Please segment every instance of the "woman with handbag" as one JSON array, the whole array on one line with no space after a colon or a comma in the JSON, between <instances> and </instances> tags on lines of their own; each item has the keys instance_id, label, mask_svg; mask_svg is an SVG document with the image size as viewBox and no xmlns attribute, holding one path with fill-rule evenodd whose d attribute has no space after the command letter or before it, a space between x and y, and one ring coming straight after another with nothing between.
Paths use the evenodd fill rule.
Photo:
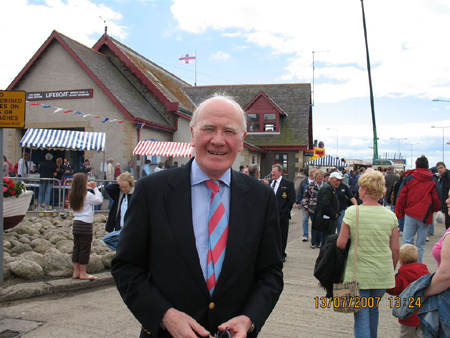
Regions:
<instances>
[{"instance_id":1,"label":"woman with handbag","mask_svg":"<svg viewBox=\"0 0 450 338\"><path fill-rule=\"evenodd\" d=\"M367 172L359 178L359 195L363 203L359 206L352 206L346 211L337 243L338 248L345 249L348 239L352 239L348 254L343 280L344 284L353 280L353 263L356 262L356 280L359 284L360 290L360 311L354 313L354 333L356 338L367 337L373 338L377 337L378 319L378 305L386 290L395 286L395 270L399 257L399 236L397 219L394 213L380 205L378 201L385 191L385 180L382 174L376 171ZM356 211L359 207L359 217L356 221ZM357 241L353 240L357 235Z\"/></svg>"},{"instance_id":2,"label":"woman with handbag","mask_svg":"<svg viewBox=\"0 0 450 338\"><path fill-rule=\"evenodd\" d=\"M304 193L302 201L302 205L305 210L305 214L310 217L312 222L314 221L315 211L317 204L317 198L319 190L323 185L324 174L321 170L317 170L315 174L314 179L308 186ZM321 232L314 229L312 229L311 242L310 247L313 249L320 247L321 237Z\"/></svg>"}]
</instances>

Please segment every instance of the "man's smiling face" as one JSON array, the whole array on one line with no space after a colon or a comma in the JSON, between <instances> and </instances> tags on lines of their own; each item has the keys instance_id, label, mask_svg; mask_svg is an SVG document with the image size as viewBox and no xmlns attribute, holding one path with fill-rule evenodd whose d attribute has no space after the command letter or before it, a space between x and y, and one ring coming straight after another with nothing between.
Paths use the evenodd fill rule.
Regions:
<instances>
[{"instance_id":1,"label":"man's smiling face","mask_svg":"<svg viewBox=\"0 0 450 338\"><path fill-rule=\"evenodd\" d=\"M191 127L191 144L195 149L195 158L200 167L206 175L212 179L219 179L233 164L237 155L243 148L243 143L246 133L242 129L243 124L242 122L243 116L232 103L224 100L210 100L197 114L195 127Z\"/></svg>"}]
</instances>

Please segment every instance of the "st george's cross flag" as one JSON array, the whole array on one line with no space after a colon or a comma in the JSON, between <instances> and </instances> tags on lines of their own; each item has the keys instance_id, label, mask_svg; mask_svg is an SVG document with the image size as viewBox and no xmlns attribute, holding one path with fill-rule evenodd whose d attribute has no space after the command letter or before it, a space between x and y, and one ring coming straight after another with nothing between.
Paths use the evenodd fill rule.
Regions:
<instances>
[{"instance_id":1,"label":"st george's cross flag","mask_svg":"<svg viewBox=\"0 0 450 338\"><path fill-rule=\"evenodd\" d=\"M195 63L196 57L195 53L191 53L193 54L184 54L180 56L179 61L181 63L187 64L194 63Z\"/></svg>"}]
</instances>

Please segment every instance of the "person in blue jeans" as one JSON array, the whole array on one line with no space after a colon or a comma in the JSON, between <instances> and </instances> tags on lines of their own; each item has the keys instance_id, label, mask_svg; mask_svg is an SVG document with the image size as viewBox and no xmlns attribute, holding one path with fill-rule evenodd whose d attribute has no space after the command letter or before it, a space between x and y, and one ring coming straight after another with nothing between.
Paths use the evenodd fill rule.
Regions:
<instances>
[{"instance_id":1,"label":"person in blue jeans","mask_svg":"<svg viewBox=\"0 0 450 338\"><path fill-rule=\"evenodd\" d=\"M304 194L308 187L310 183L314 181L315 174L317 169L312 167L309 171L309 177L307 177L302 180L296 196L296 200L297 208L302 211L302 218L303 236L302 241L307 243L309 236L309 219L313 220L311 215L307 213L305 209L302 204L302 200L304 196Z\"/></svg>"},{"instance_id":2,"label":"person in blue jeans","mask_svg":"<svg viewBox=\"0 0 450 338\"><path fill-rule=\"evenodd\" d=\"M109 213L107 222L104 229L109 232L104 238L104 243L109 247L114 250L116 249L119 239L120 233L124 225L124 218L130 202L131 197L134 191L134 187L135 183L133 178L130 173L125 172L118 176L115 183L112 183L106 186L106 190L113 201L112 207Z\"/></svg>"},{"instance_id":3,"label":"person in blue jeans","mask_svg":"<svg viewBox=\"0 0 450 338\"><path fill-rule=\"evenodd\" d=\"M387 288L395 287L395 270L399 257L399 239L397 218L392 212L378 203L379 198L385 193L385 181L383 175L377 171L370 171L359 177L359 196L363 203L359 206L351 206L346 211L340 232L336 244L339 249L344 250L350 237L351 239L343 279L344 284L353 280L353 267L355 262L356 270L356 278L360 286L360 311L354 314L354 334L356 338L376 338L379 318L379 303ZM358 210L358 219L356 216Z\"/></svg>"},{"instance_id":4,"label":"person in blue jeans","mask_svg":"<svg viewBox=\"0 0 450 338\"><path fill-rule=\"evenodd\" d=\"M315 175L314 181L311 182L308 187L305 191L304 196L302 200L302 205L305 210L305 214L307 215L306 220L309 216L312 222L314 222L315 213L317 204L317 198L319 190L324 184L323 180L324 176L322 171L316 170ZM321 232L317 230L313 229L312 230L311 242L310 247L313 249L320 247L321 237Z\"/></svg>"},{"instance_id":5,"label":"person in blue jeans","mask_svg":"<svg viewBox=\"0 0 450 338\"><path fill-rule=\"evenodd\" d=\"M379 310L378 308L379 302L385 293L387 289L367 289L363 290L360 290L360 295L361 301L367 302L359 311L354 314L354 332L356 338L376 338L378 329L379 319Z\"/></svg>"},{"instance_id":6,"label":"person in blue jeans","mask_svg":"<svg viewBox=\"0 0 450 338\"><path fill-rule=\"evenodd\" d=\"M38 171L40 175L40 179L38 201L38 208L48 208L50 201L54 182L53 181L55 178L57 173L56 172L57 167L55 162L52 162L53 156L50 152L45 155L45 160L40 163Z\"/></svg>"},{"instance_id":7,"label":"person in blue jeans","mask_svg":"<svg viewBox=\"0 0 450 338\"><path fill-rule=\"evenodd\" d=\"M347 209L348 205L356 205L357 203L356 199L350 189L346 184L342 182L343 181L342 179L340 184L336 189L336 193L339 201L339 207L340 215L337 220L337 233L341 232L340 231L342 222L345 214L345 210Z\"/></svg>"},{"instance_id":8,"label":"person in blue jeans","mask_svg":"<svg viewBox=\"0 0 450 338\"><path fill-rule=\"evenodd\" d=\"M417 233L416 245L419 251L419 258L418 262L422 262L429 225L433 223L433 213L439 210L441 206L440 196L441 192L440 186L435 176L428 170L428 159L423 155L415 161L416 169L406 172L395 205L395 213L398 219L405 218L403 237L403 244L410 244L414 245L414 238Z\"/></svg>"}]
</instances>

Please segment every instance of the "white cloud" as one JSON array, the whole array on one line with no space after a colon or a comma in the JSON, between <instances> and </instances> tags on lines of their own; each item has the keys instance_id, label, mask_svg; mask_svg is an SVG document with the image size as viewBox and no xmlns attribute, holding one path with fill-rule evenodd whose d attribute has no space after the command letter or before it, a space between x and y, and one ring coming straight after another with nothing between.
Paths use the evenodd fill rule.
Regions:
<instances>
[{"instance_id":1,"label":"white cloud","mask_svg":"<svg viewBox=\"0 0 450 338\"><path fill-rule=\"evenodd\" d=\"M213 54L212 53L209 57L210 60L217 60L226 61L231 57L228 53L221 51L218 52Z\"/></svg>"},{"instance_id":2,"label":"white cloud","mask_svg":"<svg viewBox=\"0 0 450 338\"><path fill-rule=\"evenodd\" d=\"M43 5L34 5L25 0L2 1L2 27L10 27L10 33L2 35L2 41L3 51L0 55L0 63L3 67L0 73L0 88L5 89L12 81L54 30L58 31L79 42L92 47L104 31L105 21L108 28L108 33L123 41L127 35L126 29L119 24L122 18L121 14L102 4L95 4L87 0L47 0ZM14 50L5 51L8 46L14 46Z\"/></svg>"},{"instance_id":3,"label":"white cloud","mask_svg":"<svg viewBox=\"0 0 450 338\"><path fill-rule=\"evenodd\" d=\"M233 47L233 50L239 51L248 50L250 47L246 45L245 46L243 45L241 46L237 46Z\"/></svg>"},{"instance_id":4,"label":"white cloud","mask_svg":"<svg viewBox=\"0 0 450 338\"><path fill-rule=\"evenodd\" d=\"M316 61L323 63L316 70L316 75L324 81L315 90L323 95L316 96L317 102L336 102L356 96L368 96L368 86L366 66L366 55L360 2L327 0L318 1L300 0L286 0L281 3L270 0L230 0L226 2L215 0L174 0L171 9L180 29L192 33L198 33L215 30L230 38L245 38L249 44L269 48L269 55L288 55L285 73L278 79L301 82L311 82L311 69L312 51L330 50L330 53L315 53ZM410 0L407 4L402 1L378 0L364 2L374 90L374 94L379 97L401 97L412 96L429 99L439 97L450 97L450 46L447 42L447 34L450 30L450 3L446 0Z\"/></svg>"}]
</instances>

